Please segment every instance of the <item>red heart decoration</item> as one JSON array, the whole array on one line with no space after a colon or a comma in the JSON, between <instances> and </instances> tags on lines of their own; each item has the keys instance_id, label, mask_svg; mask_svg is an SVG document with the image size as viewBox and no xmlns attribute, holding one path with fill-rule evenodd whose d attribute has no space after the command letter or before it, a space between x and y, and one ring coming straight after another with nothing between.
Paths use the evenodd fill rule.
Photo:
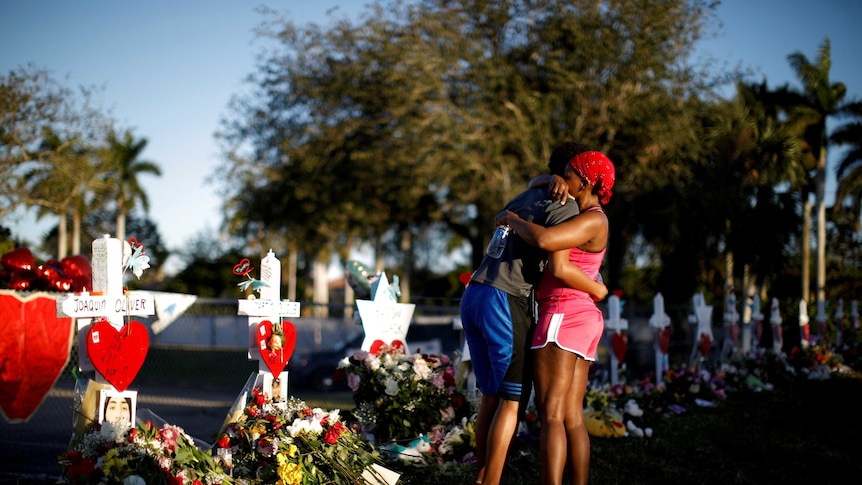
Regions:
<instances>
[{"instance_id":1,"label":"red heart decoration","mask_svg":"<svg viewBox=\"0 0 862 485\"><path fill-rule=\"evenodd\" d=\"M277 377L281 373L291 357L294 351L297 337L295 327L290 321L285 321L281 323L281 329L283 334L281 347L274 349L270 348L269 338L273 336L273 324L268 320L263 320L258 324L257 333L257 347L260 352L261 359L273 375Z\"/></svg>"},{"instance_id":2,"label":"red heart decoration","mask_svg":"<svg viewBox=\"0 0 862 485\"><path fill-rule=\"evenodd\" d=\"M459 275L459 280L464 286L468 285L472 277L472 273L462 273L460 274Z\"/></svg>"},{"instance_id":3,"label":"red heart decoration","mask_svg":"<svg viewBox=\"0 0 862 485\"><path fill-rule=\"evenodd\" d=\"M701 353L704 357L708 356L711 348L712 343L711 339L707 333L701 333L700 338L700 349Z\"/></svg>"},{"instance_id":4,"label":"red heart decoration","mask_svg":"<svg viewBox=\"0 0 862 485\"><path fill-rule=\"evenodd\" d=\"M4 254L0 259L0 263L3 267L8 269L29 270L35 270L35 259L31 251L25 247L19 247Z\"/></svg>"},{"instance_id":5,"label":"red heart decoration","mask_svg":"<svg viewBox=\"0 0 862 485\"><path fill-rule=\"evenodd\" d=\"M658 341L659 347L662 353L666 355L668 353L669 345L671 334L671 327L670 326L662 328L658 332Z\"/></svg>"},{"instance_id":6,"label":"red heart decoration","mask_svg":"<svg viewBox=\"0 0 862 485\"><path fill-rule=\"evenodd\" d=\"M36 274L33 270L12 270L12 272L8 286L12 290L24 291L33 289L34 283L37 279Z\"/></svg>"},{"instance_id":7,"label":"red heart decoration","mask_svg":"<svg viewBox=\"0 0 862 485\"><path fill-rule=\"evenodd\" d=\"M250 259L244 258L233 267L233 273L240 276L248 276L246 275L254 269L251 266Z\"/></svg>"},{"instance_id":8,"label":"red heart decoration","mask_svg":"<svg viewBox=\"0 0 862 485\"><path fill-rule=\"evenodd\" d=\"M36 411L63 370L69 358L72 341L72 318L56 318L56 299L44 293L29 294L24 299L17 293L9 291L0 291L0 366L0 408L8 422L27 421Z\"/></svg>"},{"instance_id":9,"label":"red heart decoration","mask_svg":"<svg viewBox=\"0 0 862 485\"><path fill-rule=\"evenodd\" d=\"M118 330L106 320L102 320L92 325L87 335L86 346L89 358L96 370L112 385L120 392L125 391L137 375L145 360L149 345L149 333L145 326L137 321L131 321Z\"/></svg>"},{"instance_id":10,"label":"red heart decoration","mask_svg":"<svg viewBox=\"0 0 862 485\"><path fill-rule=\"evenodd\" d=\"M612 345L614 353L620 365L622 365L627 348L628 342L628 335L624 332L615 332L612 336Z\"/></svg>"},{"instance_id":11,"label":"red heart decoration","mask_svg":"<svg viewBox=\"0 0 862 485\"><path fill-rule=\"evenodd\" d=\"M384 341L377 339L372 342L372 344L369 349L369 353L373 355L378 355L382 346L386 345ZM392 349L396 350L400 350L405 348L404 342L400 340L393 340L389 345Z\"/></svg>"}]
</instances>

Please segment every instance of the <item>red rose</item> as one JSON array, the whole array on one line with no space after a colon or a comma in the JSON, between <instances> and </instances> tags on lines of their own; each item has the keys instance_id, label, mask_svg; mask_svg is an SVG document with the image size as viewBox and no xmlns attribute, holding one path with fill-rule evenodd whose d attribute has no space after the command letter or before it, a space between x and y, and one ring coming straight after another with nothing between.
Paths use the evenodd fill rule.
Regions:
<instances>
[{"instance_id":1,"label":"red rose","mask_svg":"<svg viewBox=\"0 0 862 485\"><path fill-rule=\"evenodd\" d=\"M220 438L218 442L218 446L221 448L229 448L230 446L230 438L226 435L225 435Z\"/></svg>"},{"instance_id":2,"label":"red rose","mask_svg":"<svg viewBox=\"0 0 862 485\"><path fill-rule=\"evenodd\" d=\"M331 445L333 445L337 442L339 437L341 433L340 430L335 427L332 427L324 433L323 441Z\"/></svg>"}]
</instances>

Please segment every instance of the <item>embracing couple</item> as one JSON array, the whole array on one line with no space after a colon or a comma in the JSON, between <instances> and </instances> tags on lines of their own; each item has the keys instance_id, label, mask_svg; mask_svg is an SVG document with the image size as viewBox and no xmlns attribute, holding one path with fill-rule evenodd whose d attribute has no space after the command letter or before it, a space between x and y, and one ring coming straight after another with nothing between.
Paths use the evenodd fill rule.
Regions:
<instances>
[{"instance_id":1,"label":"embracing couple","mask_svg":"<svg viewBox=\"0 0 862 485\"><path fill-rule=\"evenodd\" d=\"M610 201L615 178L615 167L605 155L577 143L567 142L553 149L548 166L550 174L537 177L497 215L496 224L510 227L510 235L500 258L485 255L480 266L473 274L461 301L461 317L478 386L482 396L476 423L477 457L479 468L476 484L499 485L508 450L517 427L520 406L527 401L533 387L541 424L540 453L542 485L561 484L567 462L570 467L570 484L575 485L587 484L590 453L590 444L583 417L583 405L590 365L594 361L603 329L603 317L595 302L604 298L608 292L598 275L608 242L608 221L602 207ZM534 298L538 305L539 316L533 317Z\"/></svg>"}]
</instances>

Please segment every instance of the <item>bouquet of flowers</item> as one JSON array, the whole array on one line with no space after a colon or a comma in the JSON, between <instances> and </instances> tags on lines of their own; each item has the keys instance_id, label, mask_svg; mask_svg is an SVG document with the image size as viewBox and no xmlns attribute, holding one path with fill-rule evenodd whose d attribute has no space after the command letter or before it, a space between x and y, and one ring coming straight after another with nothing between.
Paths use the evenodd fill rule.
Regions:
<instances>
[{"instance_id":1,"label":"bouquet of flowers","mask_svg":"<svg viewBox=\"0 0 862 485\"><path fill-rule=\"evenodd\" d=\"M304 485L313 484L344 484L367 483L369 474L375 475L377 469L371 466L380 462L379 453L357 433L343 422L338 410L328 411L317 408L311 409L301 400L292 397L285 403L273 404L259 387L255 387L241 414L226 426L216 442L213 452L216 461L232 472L233 477L250 484Z\"/></svg>"},{"instance_id":2,"label":"bouquet of flowers","mask_svg":"<svg viewBox=\"0 0 862 485\"><path fill-rule=\"evenodd\" d=\"M354 393L353 397L356 405L354 415L365 431L379 444L400 440L408 443L422 435L429 435L436 428L448 429L472 415L471 404L456 386L455 367L447 355L406 354L403 348L383 345L376 354L360 350L339 363L339 368L346 372L348 385Z\"/></svg>"},{"instance_id":3,"label":"bouquet of flowers","mask_svg":"<svg viewBox=\"0 0 862 485\"><path fill-rule=\"evenodd\" d=\"M148 419L139 422L138 427L130 427L128 421L122 420L113 423L106 421L83 435L59 460L65 479L72 484L113 484L136 485L168 484L172 485L229 484L235 483L213 459L209 453L198 448L194 439L178 427L166 424L160 427Z\"/></svg>"}]
</instances>

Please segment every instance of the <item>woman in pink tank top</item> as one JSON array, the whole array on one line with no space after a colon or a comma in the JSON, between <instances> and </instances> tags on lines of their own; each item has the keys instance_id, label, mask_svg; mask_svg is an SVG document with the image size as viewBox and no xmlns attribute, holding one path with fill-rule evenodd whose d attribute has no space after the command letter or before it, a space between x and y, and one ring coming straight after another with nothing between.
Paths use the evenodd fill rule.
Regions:
<instances>
[{"instance_id":1,"label":"woman in pink tank top","mask_svg":"<svg viewBox=\"0 0 862 485\"><path fill-rule=\"evenodd\" d=\"M533 340L536 401L541 421L540 452L542 485L561 484L567 460L571 465L571 485L585 485L589 476L590 442L584 423L583 403L588 381L589 367L596 357L596 351L603 329L603 317L590 295L567 284L579 269L592 279L598 276L608 240L608 220L602 208L610 199L615 179L615 169L611 161L602 152L583 152L571 159L565 173L565 181L582 214L566 222L547 228L525 221L510 211L501 212L497 218L497 224L507 224L525 241L550 252L549 262L536 293L539 304L539 319Z\"/></svg>"}]
</instances>

